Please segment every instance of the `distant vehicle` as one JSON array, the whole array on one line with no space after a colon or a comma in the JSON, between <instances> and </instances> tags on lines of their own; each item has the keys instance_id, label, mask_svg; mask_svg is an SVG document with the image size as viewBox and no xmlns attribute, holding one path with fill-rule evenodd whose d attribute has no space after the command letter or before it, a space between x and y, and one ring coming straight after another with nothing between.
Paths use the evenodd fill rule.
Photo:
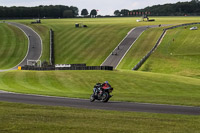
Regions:
<instances>
[{"instance_id":1,"label":"distant vehicle","mask_svg":"<svg viewBox=\"0 0 200 133\"><path fill-rule=\"evenodd\" d=\"M197 30L199 28L195 27L191 27L190 30Z\"/></svg>"},{"instance_id":2,"label":"distant vehicle","mask_svg":"<svg viewBox=\"0 0 200 133\"><path fill-rule=\"evenodd\" d=\"M142 22L142 20L137 19L136 21L138 22Z\"/></svg>"},{"instance_id":3,"label":"distant vehicle","mask_svg":"<svg viewBox=\"0 0 200 133\"><path fill-rule=\"evenodd\" d=\"M41 23L41 21L42 20L38 19L34 22L31 22L31 24L34 24Z\"/></svg>"}]
</instances>

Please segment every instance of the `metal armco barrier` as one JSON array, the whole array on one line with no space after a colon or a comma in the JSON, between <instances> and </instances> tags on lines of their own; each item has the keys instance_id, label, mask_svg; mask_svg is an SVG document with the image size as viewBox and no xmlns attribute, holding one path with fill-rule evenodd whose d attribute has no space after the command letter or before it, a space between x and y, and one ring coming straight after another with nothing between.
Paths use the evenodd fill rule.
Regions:
<instances>
[{"instance_id":1,"label":"metal armco barrier","mask_svg":"<svg viewBox=\"0 0 200 133\"><path fill-rule=\"evenodd\" d=\"M108 70L112 71L113 69L113 67L111 66L86 66L86 64L69 64L72 66L68 67L60 67L50 66L44 67L28 66L28 65L21 67L21 70L35 70L40 71L38 70L43 71L47 70L45 71L54 70Z\"/></svg>"},{"instance_id":2,"label":"metal armco barrier","mask_svg":"<svg viewBox=\"0 0 200 133\"><path fill-rule=\"evenodd\" d=\"M152 53L153 52L155 51L159 44L161 40L164 36L167 30L168 30L180 27L185 26L191 25L200 24L200 22L195 22L197 23L190 23L178 25L163 29L163 33L162 34L158 40L155 45L151 50L152 51L148 51L150 52L146 54L148 55L146 55L142 58L138 64L136 64L132 70L138 70L145 62L150 56Z\"/></svg>"},{"instance_id":3,"label":"metal armco barrier","mask_svg":"<svg viewBox=\"0 0 200 133\"><path fill-rule=\"evenodd\" d=\"M55 70L111 70L112 72L113 68L114 67L108 66L84 66L86 67L83 66L81 67L69 67L59 68L55 68Z\"/></svg>"},{"instance_id":4,"label":"metal armco barrier","mask_svg":"<svg viewBox=\"0 0 200 133\"><path fill-rule=\"evenodd\" d=\"M51 66L45 67L41 67L31 66L25 65L27 66L23 66L22 65L21 70L35 70L39 71L50 70L55 70L55 67Z\"/></svg>"},{"instance_id":5,"label":"metal armco barrier","mask_svg":"<svg viewBox=\"0 0 200 133\"><path fill-rule=\"evenodd\" d=\"M51 28L50 31L50 65L54 65L55 64L54 53L54 32Z\"/></svg>"}]
</instances>

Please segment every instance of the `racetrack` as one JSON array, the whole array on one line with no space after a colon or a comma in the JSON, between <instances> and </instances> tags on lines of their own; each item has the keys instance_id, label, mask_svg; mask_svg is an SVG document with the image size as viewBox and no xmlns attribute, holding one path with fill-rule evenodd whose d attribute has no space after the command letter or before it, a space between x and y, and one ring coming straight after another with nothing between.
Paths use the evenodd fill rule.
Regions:
<instances>
[{"instance_id":1,"label":"racetrack","mask_svg":"<svg viewBox=\"0 0 200 133\"><path fill-rule=\"evenodd\" d=\"M80 99L76 99L60 97L43 96L35 95L31 95L12 93L1 91L0 92L0 101L14 102L18 103L35 104L43 105L56 106L63 106L80 108L95 109L111 110L122 111L142 112L157 113L179 114L192 115L200 115L200 107L179 106L170 105L154 104L140 103L120 102L115 102L111 101L107 103L103 103L98 101L91 103L88 98L88 100Z\"/></svg>"},{"instance_id":2,"label":"racetrack","mask_svg":"<svg viewBox=\"0 0 200 133\"><path fill-rule=\"evenodd\" d=\"M9 24L17 27L23 31L27 37L29 42L28 45L28 50L26 55L22 61L16 66L8 70L14 70L18 68L18 66L22 66L27 65L27 60L37 60L41 57L42 53L42 41L39 35L32 29L22 24L11 22L5 22ZM0 72L3 71L9 71L7 70L0 70Z\"/></svg>"},{"instance_id":3,"label":"racetrack","mask_svg":"<svg viewBox=\"0 0 200 133\"><path fill-rule=\"evenodd\" d=\"M135 42L145 30L149 28L154 28L159 26L157 25L151 25L149 26L145 26L137 27L131 30L127 35L119 44L112 52L107 58L101 65L102 66L112 66L116 69L118 65L119 65L121 61L125 56L129 50ZM162 25L162 27L166 26L170 26L168 25Z\"/></svg>"}]
</instances>

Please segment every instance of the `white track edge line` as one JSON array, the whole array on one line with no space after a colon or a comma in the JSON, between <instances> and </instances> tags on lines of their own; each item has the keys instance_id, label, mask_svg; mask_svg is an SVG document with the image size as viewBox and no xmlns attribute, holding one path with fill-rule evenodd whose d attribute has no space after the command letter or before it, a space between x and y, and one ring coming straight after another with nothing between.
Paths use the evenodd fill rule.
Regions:
<instances>
[{"instance_id":1,"label":"white track edge line","mask_svg":"<svg viewBox=\"0 0 200 133\"><path fill-rule=\"evenodd\" d=\"M112 51L109 55L100 66L102 66L112 54L112 52L116 50L117 49L120 44L121 46L121 44L127 37L130 33L131 32L137 28L132 28L134 29L131 29L123 39L117 46L113 51L112 49Z\"/></svg>"},{"instance_id":2,"label":"white track edge line","mask_svg":"<svg viewBox=\"0 0 200 133\"><path fill-rule=\"evenodd\" d=\"M25 27L29 28L35 32L38 36L40 38L41 44L41 52L39 57L38 60L41 58L43 51L43 43L42 39L38 33L30 27L26 25L23 26L27 26Z\"/></svg>"},{"instance_id":3,"label":"white track edge line","mask_svg":"<svg viewBox=\"0 0 200 133\"><path fill-rule=\"evenodd\" d=\"M28 55L30 46L30 40L28 36L25 32L26 31L24 31L19 27L15 25L12 25L12 24L8 22L7 24L14 26L21 30L26 36L28 39L28 47L27 52L23 60L14 67L6 70L5 71L11 70L15 70L15 68L18 69L16 67L20 65L18 64L21 64L25 59Z\"/></svg>"},{"instance_id":4,"label":"white track edge line","mask_svg":"<svg viewBox=\"0 0 200 133\"><path fill-rule=\"evenodd\" d=\"M43 42L39 34L34 30L30 27L24 24L13 22L11 23L14 23L19 24L24 26L30 29L35 33L36 33L40 40L41 44L41 50L39 58L37 59L38 61L41 57L43 52ZM20 27L16 26L17 27L24 32L28 39L29 40L28 49L27 55L25 57L19 64L12 68L11 69L15 68L16 67L21 63L24 61L27 56L29 51L30 41L28 36ZM14 24L14 26L15 26L15 25Z\"/></svg>"},{"instance_id":5,"label":"white track edge line","mask_svg":"<svg viewBox=\"0 0 200 133\"><path fill-rule=\"evenodd\" d=\"M132 44L136 44L135 43L139 38L145 30L141 33L140 34L137 38L131 45L123 56L120 60L115 68L116 69L126 55L132 47L134 45Z\"/></svg>"}]
</instances>

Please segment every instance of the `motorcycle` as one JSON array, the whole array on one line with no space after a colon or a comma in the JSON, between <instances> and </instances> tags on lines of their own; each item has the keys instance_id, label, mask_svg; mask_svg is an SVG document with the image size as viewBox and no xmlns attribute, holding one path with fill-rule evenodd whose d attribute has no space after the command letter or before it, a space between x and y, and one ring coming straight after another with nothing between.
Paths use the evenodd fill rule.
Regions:
<instances>
[{"instance_id":1,"label":"motorcycle","mask_svg":"<svg viewBox=\"0 0 200 133\"><path fill-rule=\"evenodd\" d=\"M98 83L94 86L95 90L93 90L93 93L90 97L90 102L95 102L93 101L98 100L104 102L108 102L108 100L113 96L109 94L113 91L113 88L112 87L102 88L102 84L100 83Z\"/></svg>"}]
</instances>

